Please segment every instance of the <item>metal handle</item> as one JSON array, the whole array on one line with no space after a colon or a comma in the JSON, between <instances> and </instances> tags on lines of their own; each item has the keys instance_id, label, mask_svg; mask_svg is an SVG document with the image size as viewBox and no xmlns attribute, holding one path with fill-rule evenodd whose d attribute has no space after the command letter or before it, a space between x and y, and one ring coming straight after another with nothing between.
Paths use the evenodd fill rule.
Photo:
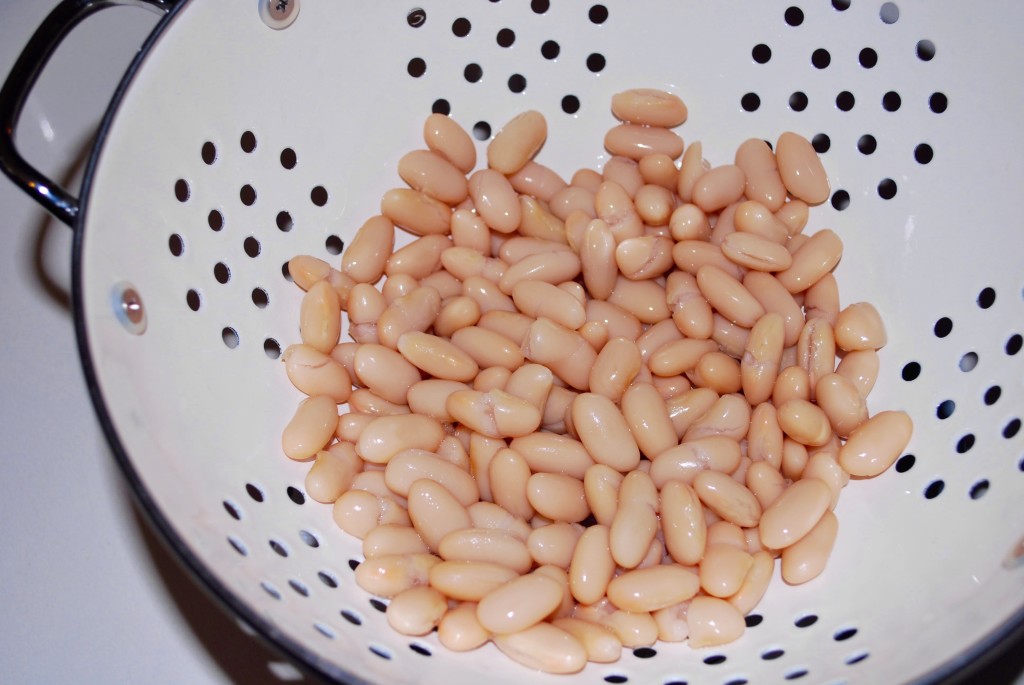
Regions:
<instances>
[{"instance_id":1,"label":"metal handle","mask_svg":"<svg viewBox=\"0 0 1024 685\"><path fill-rule=\"evenodd\" d=\"M44 67L64 38L83 20L97 11L114 6L138 6L165 13L180 0L63 0L46 18L23 49L0 90L0 168L19 187L65 224L73 226L79 210L79 199L46 176L24 159L16 149L14 135L24 104Z\"/></svg>"}]
</instances>

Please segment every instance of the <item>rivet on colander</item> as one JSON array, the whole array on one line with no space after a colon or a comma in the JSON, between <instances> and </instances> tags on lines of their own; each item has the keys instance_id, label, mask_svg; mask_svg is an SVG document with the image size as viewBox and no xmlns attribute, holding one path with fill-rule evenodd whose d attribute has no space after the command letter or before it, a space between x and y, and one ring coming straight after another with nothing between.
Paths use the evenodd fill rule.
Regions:
<instances>
[{"instance_id":1,"label":"rivet on colander","mask_svg":"<svg viewBox=\"0 0 1024 685\"><path fill-rule=\"evenodd\" d=\"M273 29L278 30L286 28L292 24L298 16L299 10L299 0L260 0L259 5L259 11L260 17L267 26Z\"/></svg>"},{"instance_id":2,"label":"rivet on colander","mask_svg":"<svg viewBox=\"0 0 1024 685\"><path fill-rule=\"evenodd\" d=\"M112 289L111 303L115 316L127 331L135 335L140 335L145 332L147 323L145 311L141 296L132 284L125 282L117 283Z\"/></svg>"}]
</instances>

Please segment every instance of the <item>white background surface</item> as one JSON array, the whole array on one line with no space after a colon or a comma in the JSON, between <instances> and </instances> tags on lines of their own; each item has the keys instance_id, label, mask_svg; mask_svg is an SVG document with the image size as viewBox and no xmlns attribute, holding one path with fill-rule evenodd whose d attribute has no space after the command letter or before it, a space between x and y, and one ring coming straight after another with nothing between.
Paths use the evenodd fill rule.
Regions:
<instances>
[{"instance_id":1,"label":"white background surface","mask_svg":"<svg viewBox=\"0 0 1024 685\"><path fill-rule=\"evenodd\" d=\"M259 684L276 682L266 664L277 657L238 628L168 554L134 505L97 426L80 369L69 305L71 232L0 177L0 317L4 352L0 366L0 588L0 683L126 683ZM64 44L26 106L19 132L20 149L41 169L77 189L76 173L87 155L90 137L123 71L155 21L155 15L133 8L102 12L78 28ZM56 1L19 2L0 0L0 75L6 75L25 41ZM1008 659L976 682L1024 685L1020 655Z\"/></svg>"}]
</instances>

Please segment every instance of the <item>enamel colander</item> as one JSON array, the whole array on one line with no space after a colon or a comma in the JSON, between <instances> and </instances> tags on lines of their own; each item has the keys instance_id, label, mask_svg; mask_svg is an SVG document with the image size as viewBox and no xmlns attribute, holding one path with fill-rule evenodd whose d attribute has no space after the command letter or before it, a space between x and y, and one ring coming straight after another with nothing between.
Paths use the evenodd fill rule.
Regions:
<instances>
[{"instance_id":1,"label":"enamel colander","mask_svg":"<svg viewBox=\"0 0 1024 685\"><path fill-rule=\"evenodd\" d=\"M139 500L181 558L234 613L315 675L353 683L731 684L936 682L958 677L1018 631L1024 622L1024 352L1024 261L1016 201L1024 176L1022 3L1008 0L971 4L949 0L650 1L602 0L422 0L367 2L335 0L67 0L41 27L11 74L0 98L5 128L0 157L13 179L74 228L74 311L82 362L100 421ZM489 137L518 112L535 108L547 117L550 137L537 159L568 178L578 167L602 167L611 94L633 87L663 88L683 97L691 117L678 131L687 142L699 140L712 164L730 163L740 141L795 130L814 142L832 182L831 199L812 210L809 229L834 228L846 246L836 273L843 305L863 299L877 304L890 333L870 410L905 409L915 421L915 435L895 466L877 478L850 482L838 504L839 537L825 573L796 588L775 579L738 642L710 650L660 643L568 677L530 672L488 646L462 655L446 651L432 635L410 640L387 627L382 603L353 582L361 545L334 527L330 509L303 494L306 465L289 461L280 451L280 434L300 399L277 357L298 338L299 291L283 267L294 254L310 254L333 262L388 188L401 185L395 166L404 152L423 147L422 123L431 112L447 113L475 135L481 156ZM165 13L112 98L77 199L39 175L16 154L11 133L27 91L52 48L86 13L116 4L145 5Z\"/></svg>"}]
</instances>

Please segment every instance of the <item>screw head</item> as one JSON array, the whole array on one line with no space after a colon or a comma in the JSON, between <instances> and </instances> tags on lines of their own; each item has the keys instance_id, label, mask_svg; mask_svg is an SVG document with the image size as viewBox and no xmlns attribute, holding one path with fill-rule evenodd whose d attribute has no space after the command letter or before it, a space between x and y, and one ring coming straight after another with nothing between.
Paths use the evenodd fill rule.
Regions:
<instances>
[{"instance_id":1,"label":"screw head","mask_svg":"<svg viewBox=\"0 0 1024 685\"><path fill-rule=\"evenodd\" d=\"M299 0L259 0L259 10L262 21L269 27L273 29L278 30L286 28L292 24L298 16L299 8Z\"/></svg>"}]
</instances>

